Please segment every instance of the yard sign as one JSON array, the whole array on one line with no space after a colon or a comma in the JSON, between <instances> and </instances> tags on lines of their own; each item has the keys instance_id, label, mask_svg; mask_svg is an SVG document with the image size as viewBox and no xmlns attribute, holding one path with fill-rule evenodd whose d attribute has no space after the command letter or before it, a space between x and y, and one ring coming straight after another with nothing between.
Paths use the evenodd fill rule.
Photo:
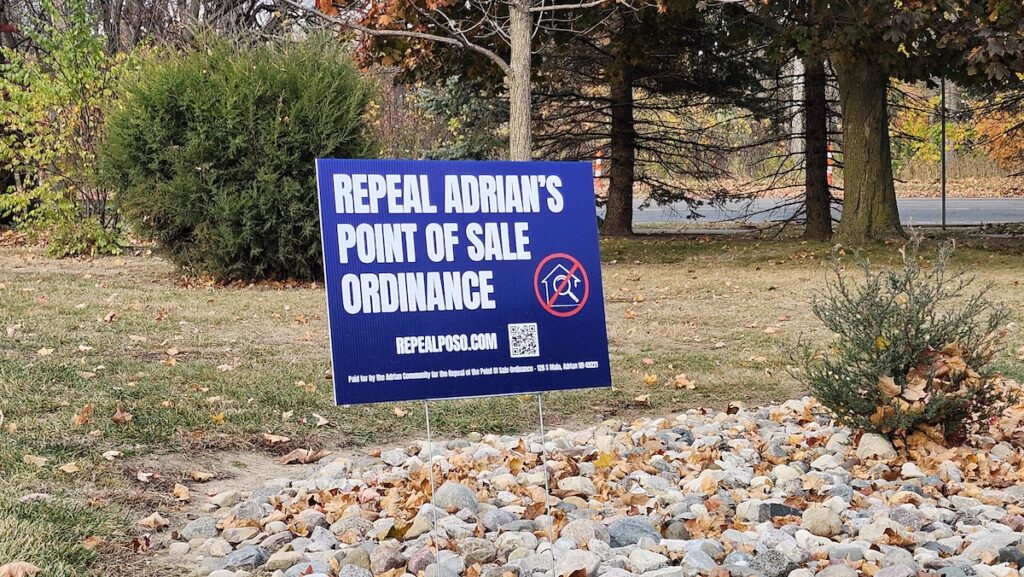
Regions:
<instances>
[{"instance_id":1,"label":"yard sign","mask_svg":"<svg viewBox=\"0 0 1024 577\"><path fill-rule=\"evenodd\" d=\"M317 159L317 173L336 404L483 396L611 386L591 169L587 162L498 162Z\"/></svg>"}]
</instances>

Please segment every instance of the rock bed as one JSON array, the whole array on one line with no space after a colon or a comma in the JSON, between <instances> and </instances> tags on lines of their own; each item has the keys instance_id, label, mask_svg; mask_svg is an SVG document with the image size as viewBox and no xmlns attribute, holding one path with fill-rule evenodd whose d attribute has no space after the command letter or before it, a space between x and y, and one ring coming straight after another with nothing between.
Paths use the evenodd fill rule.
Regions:
<instances>
[{"instance_id":1,"label":"rock bed","mask_svg":"<svg viewBox=\"0 0 1024 577\"><path fill-rule=\"evenodd\" d=\"M1021 480L1024 453L1018 447L1024 407L1016 407L989 437L972 438L973 447L947 448L918 433L896 448L881 436L865 435L855 442L851 431L834 425L812 398L752 410L735 406L724 412L689 411L672 419L643 419L628 424L612 420L582 431L553 430L544 438L552 496L546 505L540 436L519 437L475 434L432 447L437 490L431 506L427 443L386 450L359 468L347 459L327 457L304 479L275 479L249 493L228 492L210 496L205 515L170 533L163 545L175 560L211 577L275 576L404 577L696 577L786 577L924 577L1016 577L1024 559L1024 485Z\"/></svg>"}]
</instances>

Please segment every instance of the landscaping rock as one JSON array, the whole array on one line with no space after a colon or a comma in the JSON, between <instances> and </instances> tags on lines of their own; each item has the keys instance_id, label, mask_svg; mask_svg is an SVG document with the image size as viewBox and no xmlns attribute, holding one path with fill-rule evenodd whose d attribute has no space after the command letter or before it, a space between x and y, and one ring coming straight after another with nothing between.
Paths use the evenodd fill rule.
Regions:
<instances>
[{"instance_id":1,"label":"landscaping rock","mask_svg":"<svg viewBox=\"0 0 1024 577\"><path fill-rule=\"evenodd\" d=\"M636 544L643 538L649 538L655 543L661 542L662 537L655 529L648 519L640 517L624 517L613 522L608 526L609 542L612 547L622 547Z\"/></svg>"},{"instance_id":2,"label":"landscaping rock","mask_svg":"<svg viewBox=\"0 0 1024 577\"><path fill-rule=\"evenodd\" d=\"M803 513L801 526L811 533L823 537L831 537L839 534L842 528L842 518L831 509L825 506L815 505L807 508Z\"/></svg>"},{"instance_id":3,"label":"landscaping rock","mask_svg":"<svg viewBox=\"0 0 1024 577\"><path fill-rule=\"evenodd\" d=\"M895 459L898 455L890 441L883 436L871 433L866 433L861 438L856 451L856 456L862 460L874 459L881 460L888 460Z\"/></svg>"},{"instance_id":4,"label":"landscaping rock","mask_svg":"<svg viewBox=\"0 0 1024 577\"><path fill-rule=\"evenodd\" d=\"M254 545L248 545L226 555L221 561L218 568L222 569L235 571L240 570L251 570L262 566L269 560L270 555L266 550Z\"/></svg>"},{"instance_id":5,"label":"landscaping rock","mask_svg":"<svg viewBox=\"0 0 1024 577\"><path fill-rule=\"evenodd\" d=\"M450 513L454 513L464 509L468 509L474 512L479 511L479 502L473 490L461 484L450 481L447 481L439 488L434 496L433 504L437 507Z\"/></svg>"}]
</instances>

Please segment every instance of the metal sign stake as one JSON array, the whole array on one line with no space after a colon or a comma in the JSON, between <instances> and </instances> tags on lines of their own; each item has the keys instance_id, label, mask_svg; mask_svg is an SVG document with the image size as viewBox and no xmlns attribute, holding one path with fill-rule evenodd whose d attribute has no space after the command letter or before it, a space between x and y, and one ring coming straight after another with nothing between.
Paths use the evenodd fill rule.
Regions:
<instances>
[{"instance_id":1,"label":"metal sign stake","mask_svg":"<svg viewBox=\"0 0 1024 577\"><path fill-rule=\"evenodd\" d=\"M428 448L428 463L431 491L430 499L432 522L432 537L434 544L434 554L436 559L439 548L437 525L437 509L434 503L434 498L436 490L435 486L433 458L433 448L430 419L429 406L429 401L424 401L424 406L426 426L426 432Z\"/></svg>"},{"instance_id":2,"label":"metal sign stake","mask_svg":"<svg viewBox=\"0 0 1024 577\"><path fill-rule=\"evenodd\" d=\"M544 475L545 493L545 514L550 518L549 533L549 539L553 548L554 542L554 520L550 513L550 505L551 497L549 475L547 465L548 457L546 448L545 437L546 436L544 423L543 412L542 393L537 393L537 401L541 439L540 440L542 451L542 457L543 461L542 466Z\"/></svg>"}]
</instances>

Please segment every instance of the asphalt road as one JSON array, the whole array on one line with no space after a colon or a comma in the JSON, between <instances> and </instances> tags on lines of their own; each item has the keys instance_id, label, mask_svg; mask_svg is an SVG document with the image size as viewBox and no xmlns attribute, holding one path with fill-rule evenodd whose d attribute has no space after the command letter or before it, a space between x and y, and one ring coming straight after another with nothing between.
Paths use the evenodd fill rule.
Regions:
<instances>
[{"instance_id":1,"label":"asphalt road","mask_svg":"<svg viewBox=\"0 0 1024 577\"><path fill-rule=\"evenodd\" d=\"M993 199L983 198L969 199L957 198L947 200L947 224L954 225L996 223L1024 222L1024 199ZM779 207L784 201L777 199L757 199L752 201L728 203L724 208L704 206L696 210L701 216L688 222L703 223L735 220L739 222L756 223L781 220L792 214L796 207ZM932 225L941 223L941 200L936 198L898 199L899 210L902 223L910 225ZM640 201L634 201L634 223L685 222L690 212L685 203L640 208Z\"/></svg>"}]
</instances>

